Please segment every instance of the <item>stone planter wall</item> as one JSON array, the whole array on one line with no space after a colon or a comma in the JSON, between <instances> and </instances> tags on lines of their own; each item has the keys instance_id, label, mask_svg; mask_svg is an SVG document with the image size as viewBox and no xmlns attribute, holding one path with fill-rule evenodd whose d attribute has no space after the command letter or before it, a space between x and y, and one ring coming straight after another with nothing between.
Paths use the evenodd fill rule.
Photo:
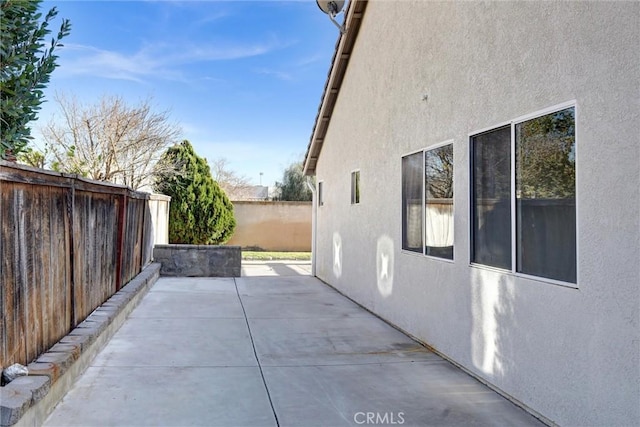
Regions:
<instances>
[{"instance_id":1,"label":"stone planter wall","mask_svg":"<svg viewBox=\"0 0 640 427\"><path fill-rule=\"evenodd\" d=\"M165 245L156 245L154 249L154 260L162 265L160 273L163 276L204 277L241 277L241 246L190 245L176 244L167 244Z\"/></svg>"}]
</instances>

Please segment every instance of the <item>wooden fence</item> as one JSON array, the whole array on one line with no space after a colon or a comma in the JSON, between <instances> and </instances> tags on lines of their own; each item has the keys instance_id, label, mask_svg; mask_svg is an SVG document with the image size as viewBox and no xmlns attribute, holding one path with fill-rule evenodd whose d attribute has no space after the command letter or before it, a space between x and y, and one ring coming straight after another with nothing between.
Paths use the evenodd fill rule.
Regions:
<instances>
[{"instance_id":1,"label":"wooden fence","mask_svg":"<svg viewBox=\"0 0 640 427\"><path fill-rule=\"evenodd\" d=\"M83 179L74 175L62 174L0 162L0 345L0 369L14 363L28 364L47 350L139 272L151 260L153 245L152 226L147 201L149 194L136 192L125 187Z\"/></svg>"}]
</instances>

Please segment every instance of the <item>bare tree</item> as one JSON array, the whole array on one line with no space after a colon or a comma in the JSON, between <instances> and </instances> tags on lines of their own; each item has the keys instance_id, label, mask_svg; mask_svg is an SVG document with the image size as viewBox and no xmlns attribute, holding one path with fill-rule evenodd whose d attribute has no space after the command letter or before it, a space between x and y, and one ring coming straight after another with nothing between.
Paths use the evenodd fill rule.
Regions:
<instances>
[{"instance_id":1,"label":"bare tree","mask_svg":"<svg viewBox=\"0 0 640 427\"><path fill-rule=\"evenodd\" d=\"M254 197L254 186L251 185L249 178L234 171L230 169L227 158L221 157L209 162L211 167L211 171L213 178L225 192L231 200L241 200Z\"/></svg>"},{"instance_id":2,"label":"bare tree","mask_svg":"<svg viewBox=\"0 0 640 427\"><path fill-rule=\"evenodd\" d=\"M60 107L61 117L59 121L54 117L42 130L47 149L51 152L54 160L51 165L53 169L66 172L75 173L94 179L122 184L137 189L149 185L154 167L167 147L177 142L180 138L181 131L178 126L170 122L167 112L154 113L148 99L135 106L130 106L119 96L103 96L98 103L91 105L83 105L75 98L57 94L55 98Z\"/></svg>"},{"instance_id":3,"label":"bare tree","mask_svg":"<svg viewBox=\"0 0 640 427\"><path fill-rule=\"evenodd\" d=\"M449 199L453 197L453 146L451 144L427 151L425 170L427 189L426 197L437 199Z\"/></svg>"}]
</instances>

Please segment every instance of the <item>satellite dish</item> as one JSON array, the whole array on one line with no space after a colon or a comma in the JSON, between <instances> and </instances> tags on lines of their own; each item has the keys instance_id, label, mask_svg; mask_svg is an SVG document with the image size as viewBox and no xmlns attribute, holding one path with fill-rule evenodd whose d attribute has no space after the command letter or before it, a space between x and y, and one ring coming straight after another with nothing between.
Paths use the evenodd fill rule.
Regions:
<instances>
[{"instance_id":1,"label":"satellite dish","mask_svg":"<svg viewBox=\"0 0 640 427\"><path fill-rule=\"evenodd\" d=\"M330 19L334 24L339 29L341 34L345 33L345 29L343 25L341 25L334 19L336 15L340 13L344 9L345 0L315 0L318 6L324 13L328 15Z\"/></svg>"},{"instance_id":2,"label":"satellite dish","mask_svg":"<svg viewBox=\"0 0 640 427\"><path fill-rule=\"evenodd\" d=\"M326 14L331 15L329 16L334 17L341 12L344 6L345 2L344 0L329 0L331 1L323 0L316 0L318 7Z\"/></svg>"}]
</instances>

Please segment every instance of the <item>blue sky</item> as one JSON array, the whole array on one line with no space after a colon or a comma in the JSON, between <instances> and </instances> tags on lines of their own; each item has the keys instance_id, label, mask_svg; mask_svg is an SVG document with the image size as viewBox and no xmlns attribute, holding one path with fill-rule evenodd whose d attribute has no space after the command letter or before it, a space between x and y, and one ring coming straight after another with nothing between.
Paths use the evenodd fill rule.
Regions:
<instances>
[{"instance_id":1,"label":"blue sky","mask_svg":"<svg viewBox=\"0 0 640 427\"><path fill-rule=\"evenodd\" d=\"M151 96L155 111L169 111L171 119L182 126L184 137L192 142L198 154L210 160L225 156L231 169L258 184L263 171L262 183L268 186L281 179L283 169L293 161L303 156L307 147L339 32L313 1L63 1L44 1L41 8L46 11L55 4L60 12L54 27L57 31L60 18L69 18L72 24L71 35L63 41L65 47L59 50L59 66L52 75L39 121L34 123L34 136L38 137L37 128L51 117L58 108L52 96L56 93L73 94L82 102L95 102L103 95L120 95L133 105Z\"/></svg>"}]
</instances>

